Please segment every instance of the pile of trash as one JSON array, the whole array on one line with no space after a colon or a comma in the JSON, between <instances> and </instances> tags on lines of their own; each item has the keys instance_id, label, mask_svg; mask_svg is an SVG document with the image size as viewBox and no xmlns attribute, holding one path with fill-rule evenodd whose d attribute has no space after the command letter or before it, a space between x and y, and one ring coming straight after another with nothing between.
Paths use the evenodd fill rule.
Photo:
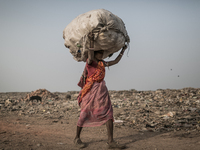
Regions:
<instances>
[{"instance_id":1,"label":"pile of trash","mask_svg":"<svg viewBox=\"0 0 200 150\"><path fill-rule=\"evenodd\" d=\"M34 91L29 94L26 95L26 97L21 99L23 101L28 101L32 98L30 97L36 97L37 96L41 98L43 100L45 100L49 98L57 100L55 99L58 99L58 96L45 89L39 89L35 91Z\"/></svg>"},{"instance_id":2,"label":"pile of trash","mask_svg":"<svg viewBox=\"0 0 200 150\"><path fill-rule=\"evenodd\" d=\"M115 115L115 118L118 120L129 123L129 125L141 131L169 131L174 130L176 131L184 129L185 130L200 130L200 89L190 88L183 88L185 89L177 90L168 89L164 90L160 89L155 91L138 91L134 90L130 91L117 91L119 92L111 91L110 93L112 101L113 107L118 108L123 108L122 112Z\"/></svg>"},{"instance_id":3,"label":"pile of trash","mask_svg":"<svg viewBox=\"0 0 200 150\"><path fill-rule=\"evenodd\" d=\"M135 90L113 91L109 91L109 93L114 111L114 117L115 123L113 124L117 127L130 127L142 132L147 131L155 132L176 131L182 130L187 131L200 131L200 88L185 88L183 89L159 89L155 91L139 91ZM34 92L28 93L0 93L0 115L6 115L11 113L17 115L34 116L34 115L42 117L46 119L54 119L53 122L57 122L61 119L78 119L80 112L80 107L78 106L77 99L78 91L71 91L63 93L52 93L44 89L39 89ZM33 101L28 101L31 96L41 96L43 101L42 102L38 101L32 102ZM21 102L21 97L25 97Z\"/></svg>"}]
</instances>

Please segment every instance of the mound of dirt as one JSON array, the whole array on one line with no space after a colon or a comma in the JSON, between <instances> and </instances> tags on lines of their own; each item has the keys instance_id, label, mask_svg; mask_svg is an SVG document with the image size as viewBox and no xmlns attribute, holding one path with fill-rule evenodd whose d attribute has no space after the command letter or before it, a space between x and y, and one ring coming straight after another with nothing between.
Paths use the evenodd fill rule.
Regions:
<instances>
[{"instance_id":1,"label":"mound of dirt","mask_svg":"<svg viewBox=\"0 0 200 150\"><path fill-rule=\"evenodd\" d=\"M32 92L26 95L26 97L21 99L22 101L26 101L30 100L30 97L35 96L39 96L43 99L41 100L45 100L49 98L57 100L55 99L58 99L58 96L45 89L39 89L37 90Z\"/></svg>"}]
</instances>

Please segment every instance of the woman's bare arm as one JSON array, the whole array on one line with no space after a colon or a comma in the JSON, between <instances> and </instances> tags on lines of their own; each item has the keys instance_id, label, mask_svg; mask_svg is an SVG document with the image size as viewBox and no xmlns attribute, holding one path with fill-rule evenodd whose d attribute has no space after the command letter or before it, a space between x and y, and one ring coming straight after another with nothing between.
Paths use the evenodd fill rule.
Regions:
<instances>
[{"instance_id":1,"label":"woman's bare arm","mask_svg":"<svg viewBox=\"0 0 200 150\"><path fill-rule=\"evenodd\" d=\"M115 60L107 62L106 65L107 66L109 67L110 66L117 64L121 59L125 50L127 49L127 45L125 45L122 49L121 51Z\"/></svg>"},{"instance_id":2,"label":"woman's bare arm","mask_svg":"<svg viewBox=\"0 0 200 150\"><path fill-rule=\"evenodd\" d=\"M90 49L88 52L88 58L87 63L90 64L91 64L94 59L94 51Z\"/></svg>"}]
</instances>

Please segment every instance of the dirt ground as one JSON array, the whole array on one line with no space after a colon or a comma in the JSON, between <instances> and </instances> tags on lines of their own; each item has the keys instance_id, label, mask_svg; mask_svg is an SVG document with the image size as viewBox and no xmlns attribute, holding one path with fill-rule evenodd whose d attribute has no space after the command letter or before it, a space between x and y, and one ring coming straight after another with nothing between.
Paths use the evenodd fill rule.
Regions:
<instances>
[{"instance_id":1,"label":"dirt ground","mask_svg":"<svg viewBox=\"0 0 200 150\"><path fill-rule=\"evenodd\" d=\"M77 118L54 120L56 119L43 118L39 116L22 116L16 115L9 113L11 114L0 114L0 150L77 150L73 143L73 140L75 136L76 128ZM114 123L114 139L121 144L125 144L128 150L200 150L200 135L198 131L192 131L188 132L184 131L158 132L138 132L132 127L124 125L119 125L119 123ZM86 150L102 150L107 149L106 144L107 140L106 127L105 125L99 127L83 128L81 136L82 141L87 144ZM115 114L115 108L114 111Z\"/></svg>"}]
</instances>

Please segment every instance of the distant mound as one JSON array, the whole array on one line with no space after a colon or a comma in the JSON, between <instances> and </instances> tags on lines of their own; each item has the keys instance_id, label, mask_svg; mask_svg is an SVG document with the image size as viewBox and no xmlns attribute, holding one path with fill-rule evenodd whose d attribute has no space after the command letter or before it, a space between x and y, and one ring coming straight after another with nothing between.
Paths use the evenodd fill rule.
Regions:
<instances>
[{"instance_id":1,"label":"distant mound","mask_svg":"<svg viewBox=\"0 0 200 150\"><path fill-rule=\"evenodd\" d=\"M26 101L30 100L31 97L35 96L39 96L43 99L41 100L52 99L58 99L58 96L57 95L52 93L49 91L45 89L39 89L35 91L34 91L29 94L26 95L26 97L21 99L21 100Z\"/></svg>"}]
</instances>

